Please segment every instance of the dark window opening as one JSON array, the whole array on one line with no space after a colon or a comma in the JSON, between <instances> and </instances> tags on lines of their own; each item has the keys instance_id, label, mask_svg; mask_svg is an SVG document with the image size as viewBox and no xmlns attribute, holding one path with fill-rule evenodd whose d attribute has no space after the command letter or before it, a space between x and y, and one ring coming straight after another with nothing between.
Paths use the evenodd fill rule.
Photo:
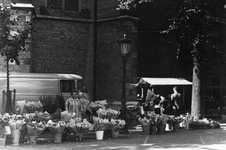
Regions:
<instances>
[{"instance_id":1,"label":"dark window opening","mask_svg":"<svg viewBox=\"0 0 226 150\"><path fill-rule=\"evenodd\" d=\"M61 92L64 93L69 93L73 90L75 90L75 81L73 80L61 80L60 82Z\"/></svg>"},{"instance_id":2,"label":"dark window opening","mask_svg":"<svg viewBox=\"0 0 226 150\"><path fill-rule=\"evenodd\" d=\"M79 0L65 0L65 10L68 11L73 11L78 12L79 4Z\"/></svg>"},{"instance_id":3,"label":"dark window opening","mask_svg":"<svg viewBox=\"0 0 226 150\"><path fill-rule=\"evenodd\" d=\"M51 9L60 10L72 11L77 12L79 11L79 0L48 0L47 7L47 8Z\"/></svg>"}]
</instances>

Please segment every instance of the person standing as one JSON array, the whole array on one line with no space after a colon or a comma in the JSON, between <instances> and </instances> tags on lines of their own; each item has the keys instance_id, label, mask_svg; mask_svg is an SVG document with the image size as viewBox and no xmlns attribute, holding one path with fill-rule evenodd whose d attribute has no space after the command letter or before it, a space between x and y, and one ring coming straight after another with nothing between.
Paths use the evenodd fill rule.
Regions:
<instances>
[{"instance_id":1,"label":"person standing","mask_svg":"<svg viewBox=\"0 0 226 150\"><path fill-rule=\"evenodd\" d=\"M71 97L66 100L65 105L65 110L72 114L76 117L81 117L81 102L78 97L77 94L78 93L74 90L72 91L71 92Z\"/></svg>"},{"instance_id":2,"label":"person standing","mask_svg":"<svg viewBox=\"0 0 226 150\"><path fill-rule=\"evenodd\" d=\"M181 94L177 91L177 87L173 87L173 93L171 95L171 100L174 111L175 109L175 114L176 116L180 115L181 111L180 113L181 109Z\"/></svg>"}]
</instances>

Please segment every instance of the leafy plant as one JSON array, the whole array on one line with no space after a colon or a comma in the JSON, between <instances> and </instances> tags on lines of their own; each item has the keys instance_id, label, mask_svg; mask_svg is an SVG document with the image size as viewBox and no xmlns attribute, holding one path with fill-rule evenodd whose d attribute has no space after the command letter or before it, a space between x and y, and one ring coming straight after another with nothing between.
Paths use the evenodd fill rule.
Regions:
<instances>
[{"instance_id":1,"label":"leafy plant","mask_svg":"<svg viewBox=\"0 0 226 150\"><path fill-rule=\"evenodd\" d=\"M54 96L50 95L44 95L39 98L39 99L43 106L43 110L44 112L46 111L50 114L52 114L56 112L56 111L60 106L60 101L62 100L62 96L58 95Z\"/></svg>"}]
</instances>

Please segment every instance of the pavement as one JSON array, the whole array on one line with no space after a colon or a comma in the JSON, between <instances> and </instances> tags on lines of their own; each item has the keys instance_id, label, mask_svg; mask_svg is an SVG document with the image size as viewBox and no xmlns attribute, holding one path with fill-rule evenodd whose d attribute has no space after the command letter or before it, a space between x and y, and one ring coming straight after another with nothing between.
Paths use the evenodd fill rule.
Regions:
<instances>
[{"instance_id":1,"label":"pavement","mask_svg":"<svg viewBox=\"0 0 226 150\"><path fill-rule=\"evenodd\" d=\"M202 129L190 130L168 131L164 132L166 133L153 135L144 134L139 126L137 128L131 129L129 134L121 134L118 139L105 138L99 141L94 138L85 138L82 142L72 141L65 141L59 144L54 143L45 141L37 144L31 145L27 145L23 144L18 146L9 145L11 146L0 146L0 150L60 150L226 150L226 123L222 122L221 124L221 128L217 129Z\"/></svg>"}]
</instances>

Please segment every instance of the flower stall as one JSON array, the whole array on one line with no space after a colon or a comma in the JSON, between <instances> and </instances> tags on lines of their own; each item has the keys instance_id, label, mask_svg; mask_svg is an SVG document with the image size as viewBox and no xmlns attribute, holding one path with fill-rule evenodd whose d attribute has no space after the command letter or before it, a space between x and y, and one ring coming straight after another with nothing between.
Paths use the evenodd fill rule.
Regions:
<instances>
[{"instance_id":1,"label":"flower stall","mask_svg":"<svg viewBox=\"0 0 226 150\"><path fill-rule=\"evenodd\" d=\"M82 141L88 133L93 133L97 140L103 140L106 136L114 139L120 137L120 131L126 124L125 120L118 119L120 112L106 106L107 105L106 101L98 101L89 103L83 99L81 103L81 115L77 115L76 112L71 112L67 110L61 109L59 118L54 118L53 115L59 109L59 105L60 97L55 98L51 97L42 97L41 101L33 102L29 101L24 103L24 111L20 110L15 114L8 114L0 115L0 141L4 144L9 144L18 145L21 143L27 143L34 144L46 133L52 137L52 142L56 143L60 143L65 140L72 141ZM210 119L205 118L199 119L194 118L189 114L178 116L160 114L156 114L152 112L145 117L137 119L142 126L142 130L144 134L159 134L168 133L164 131L170 131L174 132L180 129L186 129L184 130L193 129L216 128L220 127L219 123ZM87 104L89 105L91 114L88 116L83 114L86 109L87 111ZM44 99L50 99L50 102L45 102Z\"/></svg>"}]
</instances>

